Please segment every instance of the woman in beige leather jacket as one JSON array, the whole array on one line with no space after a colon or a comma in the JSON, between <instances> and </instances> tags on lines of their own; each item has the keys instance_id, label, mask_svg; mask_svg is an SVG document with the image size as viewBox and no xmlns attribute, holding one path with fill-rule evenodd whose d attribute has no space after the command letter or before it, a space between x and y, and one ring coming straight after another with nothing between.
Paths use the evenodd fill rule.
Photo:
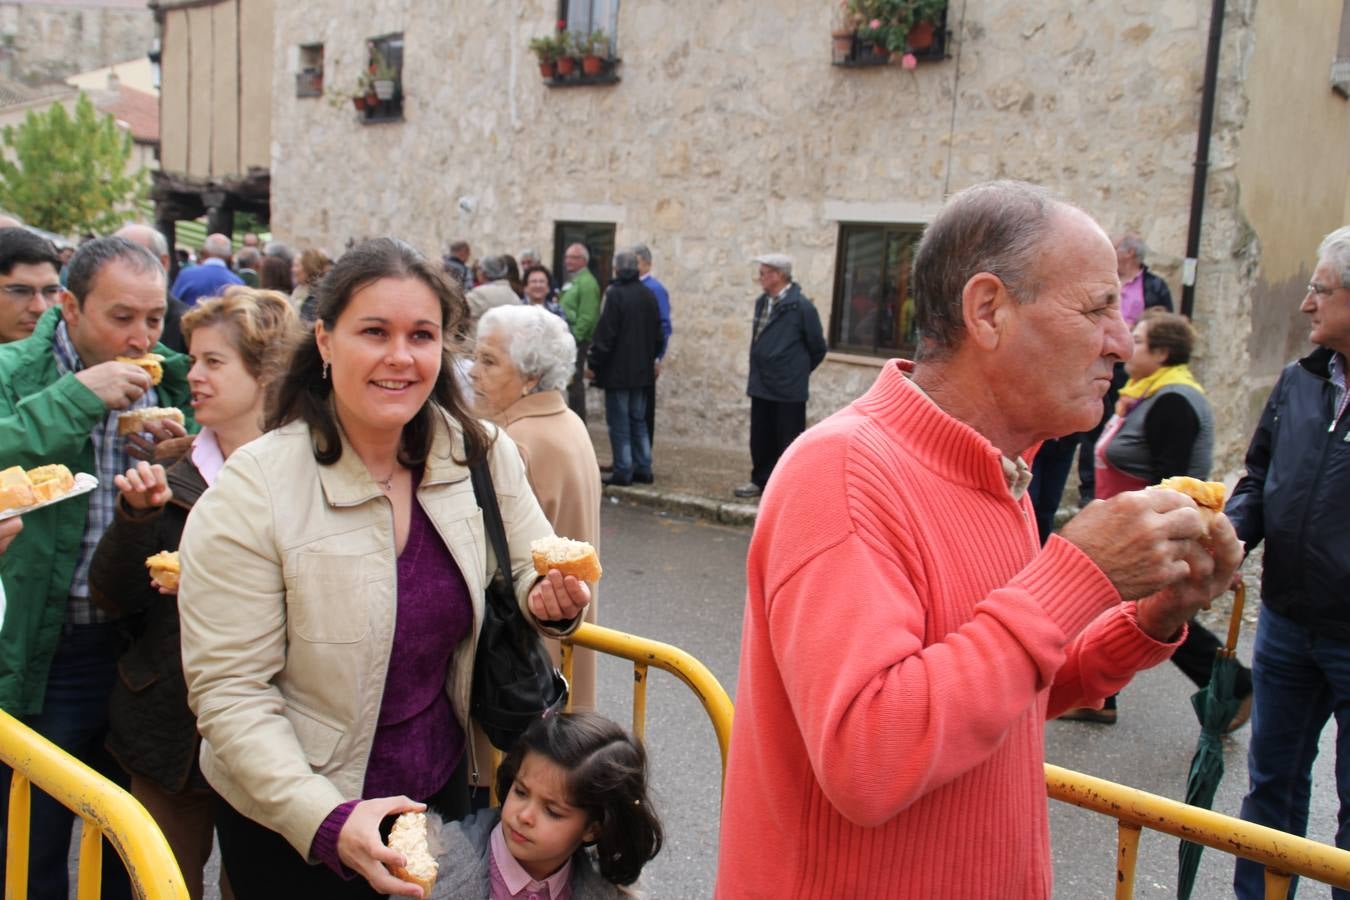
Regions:
<instances>
[{"instance_id":1,"label":"woman in beige leather jacket","mask_svg":"<svg viewBox=\"0 0 1350 900\"><path fill-rule=\"evenodd\" d=\"M587 586L554 571L541 580L531 566L529 543L552 532L526 482L519 455L508 437L469 416L455 392L441 337L464 313L463 299L438 270L405 244L382 238L359 245L342 257L322 285L314 334L303 338L273 400L267 435L237 450L189 517L181 545L183 571L179 594L185 675L203 741L201 770L226 803L217 820L223 863L239 897L419 897L421 889L389 874L403 859L383 844L379 826L388 816L430 804L451 819L467 811L467 773L474 765L468 710L473 660L491 562L467 463L487 459L511 549L510 569L523 610L547 634L573 629L590 598Z\"/></svg>"}]
</instances>

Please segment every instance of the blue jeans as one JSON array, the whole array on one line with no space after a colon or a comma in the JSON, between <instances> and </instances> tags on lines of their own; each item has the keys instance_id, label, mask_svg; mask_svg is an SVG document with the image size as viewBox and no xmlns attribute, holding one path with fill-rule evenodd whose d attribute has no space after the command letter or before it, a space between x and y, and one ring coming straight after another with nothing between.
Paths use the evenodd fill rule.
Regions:
<instances>
[{"instance_id":1,"label":"blue jeans","mask_svg":"<svg viewBox=\"0 0 1350 900\"><path fill-rule=\"evenodd\" d=\"M1311 791L1311 773L1322 731L1333 712L1337 723L1335 776L1339 805L1336 846L1350 849L1350 643L1329 639L1266 608L1261 609L1253 655L1254 700L1248 761L1249 789L1241 808L1241 818L1300 836L1306 833ZM1234 878L1235 895L1243 900L1264 897L1262 865L1238 858ZM1350 900L1350 891L1334 888L1331 895L1338 900ZM1289 896L1293 898L1296 879Z\"/></svg>"},{"instance_id":2,"label":"blue jeans","mask_svg":"<svg viewBox=\"0 0 1350 900\"><path fill-rule=\"evenodd\" d=\"M93 625L66 625L51 666L42 712L21 719L28 726L124 788L130 780L103 747L107 729L109 695L117 675L116 662L124 646L118 625L112 623ZM34 900L66 900L69 895L67 860L70 848L74 813L34 787L32 791L28 896ZM106 837L103 843L102 897L108 900L132 897L124 865ZM0 813L7 819L11 769L0 764ZM0 859L2 859L7 836L0 828ZM0 865L0 885L4 879L3 865Z\"/></svg>"},{"instance_id":3,"label":"blue jeans","mask_svg":"<svg viewBox=\"0 0 1350 900\"><path fill-rule=\"evenodd\" d=\"M634 475L649 476L652 472L651 447L646 425L646 397L645 388L628 389L605 389L606 418L613 455L613 481L629 481Z\"/></svg>"}]
</instances>

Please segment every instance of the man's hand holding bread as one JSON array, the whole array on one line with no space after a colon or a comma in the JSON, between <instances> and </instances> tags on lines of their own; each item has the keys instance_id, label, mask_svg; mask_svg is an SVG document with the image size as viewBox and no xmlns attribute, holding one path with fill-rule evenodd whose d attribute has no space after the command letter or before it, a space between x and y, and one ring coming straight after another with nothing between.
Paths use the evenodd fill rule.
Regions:
<instances>
[{"instance_id":1,"label":"man's hand holding bread","mask_svg":"<svg viewBox=\"0 0 1350 900\"><path fill-rule=\"evenodd\" d=\"M1152 489L1119 494L1107 501L1094 501L1064 527L1060 535L1088 555L1112 582L1124 600L1138 600L1138 624L1145 633L1160 641L1171 642L1189 618L1226 590L1242 558L1242 548L1230 523L1221 512L1210 508L1203 513L1191 495L1174 489Z\"/></svg>"},{"instance_id":2,"label":"man's hand holding bread","mask_svg":"<svg viewBox=\"0 0 1350 900\"><path fill-rule=\"evenodd\" d=\"M142 396L152 385L151 376L142 368L127 361L113 360L85 368L75 373L74 377L97 396L109 410L125 409Z\"/></svg>"}]
</instances>

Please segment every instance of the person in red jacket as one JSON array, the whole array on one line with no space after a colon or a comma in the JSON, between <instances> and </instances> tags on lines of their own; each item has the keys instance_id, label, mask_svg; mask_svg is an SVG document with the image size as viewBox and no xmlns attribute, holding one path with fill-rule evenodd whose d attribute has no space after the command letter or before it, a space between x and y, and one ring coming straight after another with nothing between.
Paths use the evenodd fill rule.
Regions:
<instances>
[{"instance_id":1,"label":"person in red jacket","mask_svg":"<svg viewBox=\"0 0 1350 900\"><path fill-rule=\"evenodd\" d=\"M1168 658L1184 637L1189 616L1224 590L1242 555L1231 525L1221 516L1208 535L1191 499L1171 491L1132 491L1092 504L1041 548L1028 496L1029 458L1041 441L1094 425L1115 364L1132 353L1111 241L1087 214L1024 182L994 182L955 195L925 231L914 265L919 360L889 362L867 394L800 437L782 458L761 503L747 563L748 589L734 726L724 796L717 896L1050 898L1052 874L1043 763L1044 722L1073 706L1098 705L1140 670Z\"/></svg>"}]
</instances>

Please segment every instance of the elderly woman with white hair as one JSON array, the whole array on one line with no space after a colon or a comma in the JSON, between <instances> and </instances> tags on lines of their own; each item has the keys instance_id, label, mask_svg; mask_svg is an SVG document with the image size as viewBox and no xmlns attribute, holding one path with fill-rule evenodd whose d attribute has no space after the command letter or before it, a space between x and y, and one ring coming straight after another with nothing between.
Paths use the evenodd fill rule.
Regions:
<instances>
[{"instance_id":1,"label":"elderly woman with white hair","mask_svg":"<svg viewBox=\"0 0 1350 900\"><path fill-rule=\"evenodd\" d=\"M477 412L501 425L516 444L525 463L527 478L545 515L557 534L593 544L599 552L601 488L598 463L586 425L569 409L563 395L574 369L576 346L566 322L539 306L518 305L489 308L479 321L471 380ZM596 667L594 651L578 649L575 653L572 686L573 709L591 711L595 709ZM596 587L591 585L592 597L585 616L586 622L596 622ZM556 662L559 643L545 640Z\"/></svg>"}]
</instances>

